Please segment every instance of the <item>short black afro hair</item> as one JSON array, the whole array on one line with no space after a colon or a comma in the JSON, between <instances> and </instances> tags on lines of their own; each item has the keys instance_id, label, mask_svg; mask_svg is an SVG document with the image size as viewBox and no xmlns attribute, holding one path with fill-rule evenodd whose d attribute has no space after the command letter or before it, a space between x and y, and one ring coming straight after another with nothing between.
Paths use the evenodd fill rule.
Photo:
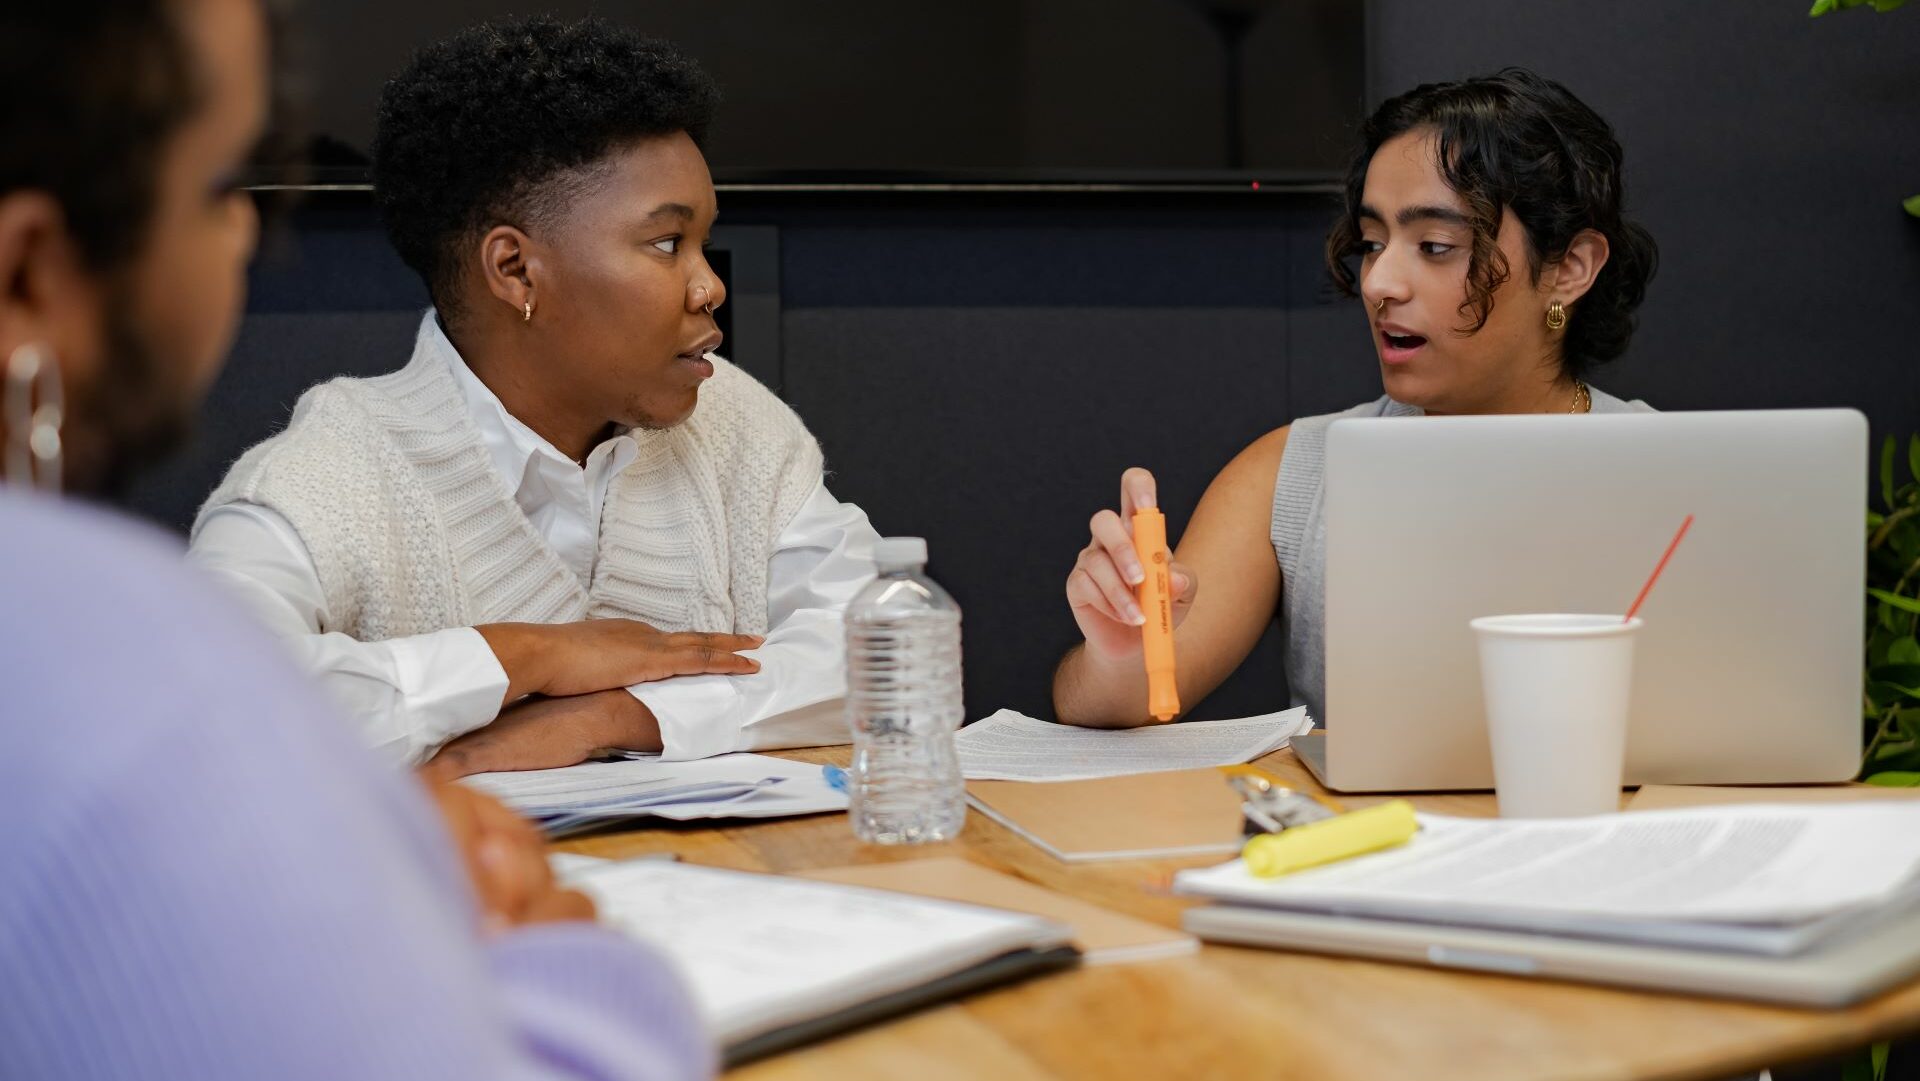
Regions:
<instances>
[{"instance_id":1,"label":"short black afro hair","mask_svg":"<svg viewBox=\"0 0 1920 1081\"><path fill-rule=\"evenodd\" d=\"M610 154L643 139L683 132L702 143L719 95L714 82L699 66L672 46L595 18L569 23L545 16L482 23L418 52L383 89L372 151L375 192L390 238L403 260L422 276L442 314L455 315L460 260L467 244L502 222L530 230L567 205Z\"/></svg>"}]
</instances>

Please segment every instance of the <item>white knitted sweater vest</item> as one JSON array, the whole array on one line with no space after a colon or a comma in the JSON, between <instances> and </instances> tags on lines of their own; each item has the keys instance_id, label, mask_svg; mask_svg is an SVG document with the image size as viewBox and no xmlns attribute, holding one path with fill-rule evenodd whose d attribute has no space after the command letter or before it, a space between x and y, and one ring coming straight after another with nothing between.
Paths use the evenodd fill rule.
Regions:
<instances>
[{"instance_id":1,"label":"white knitted sweater vest","mask_svg":"<svg viewBox=\"0 0 1920 1081\"><path fill-rule=\"evenodd\" d=\"M822 477L820 448L791 409L750 376L718 358L690 419L666 431L633 431L640 455L611 482L602 518L598 556L589 589L535 530L494 468L441 350L450 348L428 314L409 364L395 373L368 379L337 378L303 394L286 429L243 454L199 513L239 500L261 504L285 516L306 544L327 599L330 624L320 629L370 641L495 622L556 622L626 616L662 629L760 634L768 630L767 574L777 537Z\"/></svg>"}]
</instances>

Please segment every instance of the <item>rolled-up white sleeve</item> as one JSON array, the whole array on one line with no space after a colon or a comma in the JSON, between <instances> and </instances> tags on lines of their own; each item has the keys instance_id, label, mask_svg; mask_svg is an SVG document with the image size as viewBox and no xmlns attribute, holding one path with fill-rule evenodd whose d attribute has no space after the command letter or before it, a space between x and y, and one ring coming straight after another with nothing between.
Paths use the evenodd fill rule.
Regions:
<instances>
[{"instance_id":1,"label":"rolled-up white sleeve","mask_svg":"<svg viewBox=\"0 0 1920 1081\"><path fill-rule=\"evenodd\" d=\"M449 739L490 723L498 714L510 681L478 630L463 627L369 643L321 630L329 622L323 588L306 545L283 515L259 504L233 503L212 510L195 530L189 558L239 598L259 621L280 639L297 660L361 726L365 740L387 759L410 765L421 763Z\"/></svg>"},{"instance_id":2,"label":"rolled-up white sleeve","mask_svg":"<svg viewBox=\"0 0 1920 1081\"><path fill-rule=\"evenodd\" d=\"M758 659L762 668L749 676L696 676L636 685L628 689L653 712L659 723L665 759L688 760L731 752L847 743L849 736L844 715L845 680L843 615L852 597L873 577L872 548L877 535L861 508L837 501L821 482L779 536L769 564L769 631L762 647L745 655Z\"/></svg>"}]
</instances>

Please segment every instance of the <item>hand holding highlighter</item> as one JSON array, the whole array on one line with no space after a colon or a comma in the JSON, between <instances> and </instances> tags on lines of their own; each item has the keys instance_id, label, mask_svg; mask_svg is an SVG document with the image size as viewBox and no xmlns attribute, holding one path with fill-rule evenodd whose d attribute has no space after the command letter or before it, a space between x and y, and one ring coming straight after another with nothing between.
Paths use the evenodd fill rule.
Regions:
<instances>
[{"instance_id":1,"label":"hand holding highlighter","mask_svg":"<svg viewBox=\"0 0 1920 1081\"><path fill-rule=\"evenodd\" d=\"M1132 521L1134 546L1145 574L1137 589L1139 609L1144 616L1142 628L1144 660L1149 682L1148 713L1155 721L1172 721L1181 713L1176 678L1171 557L1166 538L1165 516L1155 507L1136 508Z\"/></svg>"}]
</instances>

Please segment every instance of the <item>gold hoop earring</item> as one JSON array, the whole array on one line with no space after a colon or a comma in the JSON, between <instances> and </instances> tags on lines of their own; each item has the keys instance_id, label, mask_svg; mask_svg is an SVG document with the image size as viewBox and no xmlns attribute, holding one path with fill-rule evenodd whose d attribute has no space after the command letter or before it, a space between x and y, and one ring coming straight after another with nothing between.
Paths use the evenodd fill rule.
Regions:
<instances>
[{"instance_id":1,"label":"gold hoop earring","mask_svg":"<svg viewBox=\"0 0 1920 1081\"><path fill-rule=\"evenodd\" d=\"M530 324L533 307L532 299L528 299L524 304L523 311L523 322Z\"/></svg>"},{"instance_id":2,"label":"gold hoop earring","mask_svg":"<svg viewBox=\"0 0 1920 1081\"><path fill-rule=\"evenodd\" d=\"M1549 330L1556 331L1562 330L1567 325L1567 314L1563 303L1556 298L1548 306L1545 319L1545 323Z\"/></svg>"},{"instance_id":3,"label":"gold hoop earring","mask_svg":"<svg viewBox=\"0 0 1920 1081\"><path fill-rule=\"evenodd\" d=\"M58 493L62 484L64 395L57 363L47 347L29 343L17 347L8 358L5 375L4 414L7 426L5 477L9 485L21 485Z\"/></svg>"}]
</instances>

